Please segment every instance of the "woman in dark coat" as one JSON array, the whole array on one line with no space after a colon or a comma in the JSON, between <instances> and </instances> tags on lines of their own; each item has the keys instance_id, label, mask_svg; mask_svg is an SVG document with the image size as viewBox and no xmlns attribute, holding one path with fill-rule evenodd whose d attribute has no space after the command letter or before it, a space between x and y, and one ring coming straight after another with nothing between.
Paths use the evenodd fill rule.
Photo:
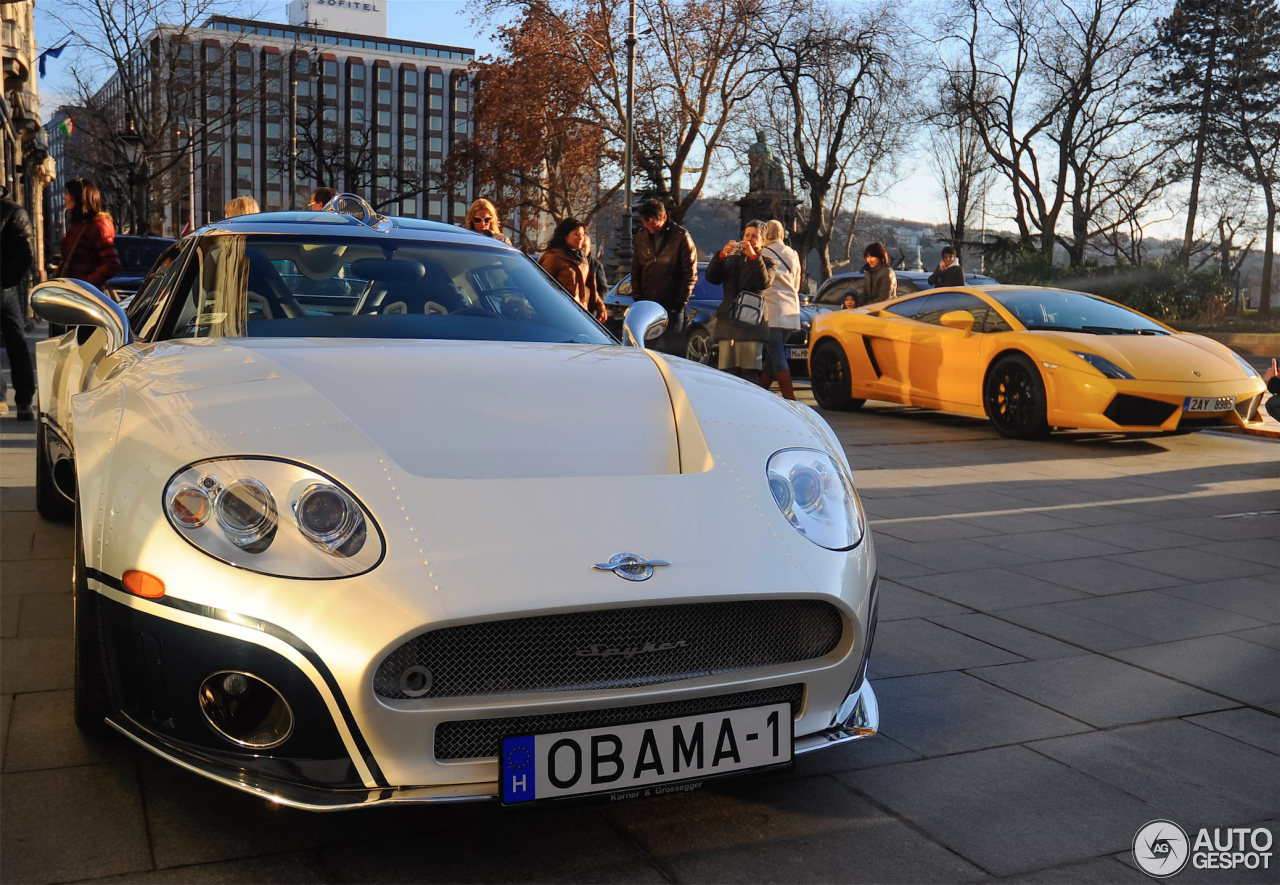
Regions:
<instances>
[{"instance_id":1,"label":"woman in dark coat","mask_svg":"<svg viewBox=\"0 0 1280 885\"><path fill-rule=\"evenodd\" d=\"M738 293L742 291L762 292L774 283L776 272L774 258L760 253L763 247L762 235L764 223L752 220L745 228L741 241L731 241L711 259L706 270L706 282L723 285L723 299L717 309L714 336L719 346L718 367L728 373L754 381L760 378L759 362L762 345L768 334L768 325L752 328L739 326L731 318L731 310Z\"/></svg>"},{"instance_id":2,"label":"woman in dark coat","mask_svg":"<svg viewBox=\"0 0 1280 885\"><path fill-rule=\"evenodd\" d=\"M858 301L859 306L891 300L897 296L897 286L896 275L890 265L888 254L882 243L869 244L864 251L867 267L860 289Z\"/></svg>"},{"instance_id":3,"label":"woman in dark coat","mask_svg":"<svg viewBox=\"0 0 1280 885\"><path fill-rule=\"evenodd\" d=\"M602 322L607 318L607 311L597 288L594 270L584 251L587 240L585 225L577 219L567 218L557 225L547 251L542 255L539 263L581 306Z\"/></svg>"},{"instance_id":4,"label":"woman in dark coat","mask_svg":"<svg viewBox=\"0 0 1280 885\"><path fill-rule=\"evenodd\" d=\"M60 245L61 263L55 276L82 280L102 290L122 265L114 243L115 229L110 215L103 211L100 193L94 184L84 179L76 179L67 183L65 196L66 208L66 233Z\"/></svg>"}]
</instances>

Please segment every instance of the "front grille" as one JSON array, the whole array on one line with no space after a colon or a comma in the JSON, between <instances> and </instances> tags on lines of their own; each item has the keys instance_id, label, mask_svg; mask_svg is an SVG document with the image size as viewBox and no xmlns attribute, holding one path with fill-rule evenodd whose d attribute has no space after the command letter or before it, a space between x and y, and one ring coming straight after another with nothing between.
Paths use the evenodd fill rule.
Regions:
<instances>
[{"instance_id":1,"label":"front grille","mask_svg":"<svg viewBox=\"0 0 1280 885\"><path fill-rule=\"evenodd\" d=\"M839 646L843 629L842 615L832 604L819 600L754 600L625 608L579 612L461 625L420 634L393 651L379 666L374 679L375 693L386 698L479 696L512 693L617 689L684 680L820 658Z\"/></svg>"},{"instance_id":2,"label":"front grille","mask_svg":"<svg viewBox=\"0 0 1280 885\"><path fill-rule=\"evenodd\" d=\"M1167 402L1124 394L1117 394L1113 399L1103 414L1115 423L1124 426L1159 426L1172 415L1179 406Z\"/></svg>"},{"instance_id":3,"label":"front grille","mask_svg":"<svg viewBox=\"0 0 1280 885\"><path fill-rule=\"evenodd\" d=\"M1258 394L1244 401L1237 402L1236 410L1244 422L1252 422L1257 420L1259 407L1262 400L1263 394L1258 392Z\"/></svg>"},{"instance_id":4,"label":"front grille","mask_svg":"<svg viewBox=\"0 0 1280 885\"><path fill-rule=\"evenodd\" d=\"M498 757L503 737L549 733L686 716L786 702L790 703L794 717L799 711L804 691L804 683L732 694L615 708L596 709L550 714L486 719L447 721L439 724L435 730L434 755L439 760L476 759Z\"/></svg>"}]
</instances>

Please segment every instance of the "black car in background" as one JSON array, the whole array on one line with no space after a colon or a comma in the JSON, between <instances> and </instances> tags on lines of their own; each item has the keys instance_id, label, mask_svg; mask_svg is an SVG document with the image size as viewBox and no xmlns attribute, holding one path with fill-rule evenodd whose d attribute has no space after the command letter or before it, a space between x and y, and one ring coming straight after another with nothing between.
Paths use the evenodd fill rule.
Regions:
<instances>
[{"instance_id":1,"label":"black car in background","mask_svg":"<svg viewBox=\"0 0 1280 885\"><path fill-rule=\"evenodd\" d=\"M851 291L856 294L859 284L866 274L860 272L849 272L830 276L821 286L811 302L817 307L828 309L843 309L845 294ZM933 288L928 282L929 271L910 271L896 270L897 292L899 297ZM995 279L982 274L965 273L965 281L967 285L999 285Z\"/></svg>"},{"instance_id":2,"label":"black car in background","mask_svg":"<svg viewBox=\"0 0 1280 885\"><path fill-rule=\"evenodd\" d=\"M121 263L120 269L108 282L108 286L114 290L123 304L134 296L158 258L175 240L162 237L147 237L127 235L117 235L114 241Z\"/></svg>"},{"instance_id":3,"label":"black car in background","mask_svg":"<svg viewBox=\"0 0 1280 885\"><path fill-rule=\"evenodd\" d=\"M715 312L723 299L723 289L721 285L709 283L705 277L707 262L698 263L698 279L692 296L685 309L685 328L682 340L668 351L691 360L714 366L717 362L717 346L714 341ZM604 298L608 315L605 326L616 335L621 335L622 322L627 310L633 303L629 273L610 289ZM793 374L807 375L807 338L813 315L802 306L802 327L787 337L787 357Z\"/></svg>"}]
</instances>

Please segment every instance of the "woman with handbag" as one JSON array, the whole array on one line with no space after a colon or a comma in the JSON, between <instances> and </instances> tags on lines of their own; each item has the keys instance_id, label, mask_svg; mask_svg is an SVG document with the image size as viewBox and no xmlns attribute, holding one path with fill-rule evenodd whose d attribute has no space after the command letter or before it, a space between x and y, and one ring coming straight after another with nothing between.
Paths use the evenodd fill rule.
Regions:
<instances>
[{"instance_id":1,"label":"woman with handbag","mask_svg":"<svg viewBox=\"0 0 1280 885\"><path fill-rule=\"evenodd\" d=\"M77 279L90 284L107 294L107 284L122 266L114 243L115 229L110 215L103 210L99 189L87 179L76 179L67 183L65 196L66 214L66 233L61 242L60 251L61 261L54 277ZM50 338L62 334L59 327L50 325Z\"/></svg>"},{"instance_id":2,"label":"woman with handbag","mask_svg":"<svg viewBox=\"0 0 1280 885\"><path fill-rule=\"evenodd\" d=\"M719 348L718 367L727 373L753 381L758 381L761 348L769 330L764 322L750 325L734 320L734 309L741 295L764 292L773 282L775 273L773 258L761 254L763 222L752 221L745 227L740 241L731 241L711 259L706 270L706 282L723 286L723 299L717 310L713 333Z\"/></svg>"},{"instance_id":3,"label":"woman with handbag","mask_svg":"<svg viewBox=\"0 0 1280 885\"><path fill-rule=\"evenodd\" d=\"M789 363L786 358L785 336L800 328L799 289L804 276L798 253L784 243L785 229L780 221L771 220L765 225L763 233L764 245L762 254L773 259L776 271L772 284L764 291L768 329L768 334L763 347L763 369L760 384L768 390L777 379L783 399L796 400Z\"/></svg>"}]
</instances>

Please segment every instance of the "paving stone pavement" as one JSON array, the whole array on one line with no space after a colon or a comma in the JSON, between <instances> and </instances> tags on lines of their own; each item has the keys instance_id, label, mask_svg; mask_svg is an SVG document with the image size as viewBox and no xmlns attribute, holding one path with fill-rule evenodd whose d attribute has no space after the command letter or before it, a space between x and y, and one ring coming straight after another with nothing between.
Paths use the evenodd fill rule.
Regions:
<instances>
[{"instance_id":1,"label":"paving stone pavement","mask_svg":"<svg viewBox=\"0 0 1280 885\"><path fill-rule=\"evenodd\" d=\"M4 882L790 882L1145 882L1128 853L1135 832L1150 819L1170 818L1188 829L1264 825L1280 835L1280 517L1239 515L1280 509L1280 442L1222 433L1139 439L1079 433L1032 443L1003 441L982 421L874 403L860 413L828 415L848 452L877 544L883 616L870 668L883 710L880 736L800 758L793 769L719 783L701 792L621 803L508 811L492 805L393 808L322 816L275 807L186 773L121 741L91 741L75 730L71 713L71 530L43 522L34 511L32 426L0 420L0 875ZM1184 871L1175 882L1280 882L1275 866L1267 871Z\"/></svg>"}]
</instances>

